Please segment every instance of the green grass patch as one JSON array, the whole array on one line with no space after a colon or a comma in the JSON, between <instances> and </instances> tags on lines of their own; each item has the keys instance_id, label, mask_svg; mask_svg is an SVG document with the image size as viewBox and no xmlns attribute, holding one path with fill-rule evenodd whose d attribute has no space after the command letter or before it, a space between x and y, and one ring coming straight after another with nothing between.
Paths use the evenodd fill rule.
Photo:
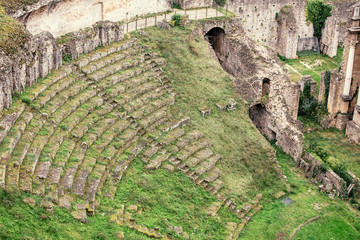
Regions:
<instances>
[{"instance_id":1,"label":"green grass patch","mask_svg":"<svg viewBox=\"0 0 360 240\"><path fill-rule=\"evenodd\" d=\"M327 70L338 69L341 65L343 53L343 48L338 48L337 57L331 58L326 55L318 55L320 54L312 55L302 55L297 58L299 59L286 59L282 58L281 61L285 64L289 65L298 71L301 75L311 75L314 80L319 84L321 80L321 73ZM291 77L295 82L298 78L297 73L290 71Z\"/></svg>"},{"instance_id":2,"label":"green grass patch","mask_svg":"<svg viewBox=\"0 0 360 240\"><path fill-rule=\"evenodd\" d=\"M360 235L360 224L359 217L345 203L338 199L332 200L325 194L319 192L318 188L305 178L303 173L296 167L294 160L277 148L277 158L285 173L291 186L292 191L289 197L295 202L288 206L283 205L280 201L276 200L274 202L263 204L264 207L262 211L258 213L248 225L242 233L240 239L287 239L296 228L310 219L316 216L320 216L320 218L300 229L293 239L355 239L359 239ZM285 238L278 238L281 236Z\"/></svg>"},{"instance_id":3,"label":"green grass patch","mask_svg":"<svg viewBox=\"0 0 360 240\"><path fill-rule=\"evenodd\" d=\"M332 129L327 129L314 131L309 133L305 133L305 142L307 146L313 143L321 147L329 153L329 154L347 165L349 170L353 172L355 175L360 176L360 146L354 143L349 143L348 139L344 132L334 128L330 128Z\"/></svg>"},{"instance_id":4,"label":"green grass patch","mask_svg":"<svg viewBox=\"0 0 360 240\"><path fill-rule=\"evenodd\" d=\"M186 131L197 129L203 132L205 136L214 142L214 152L222 155L222 159L218 165L222 172L222 179L226 186L224 193L240 202L249 201L262 191L267 197L284 188L283 182L279 180L275 171L275 163L270 159L272 148L266 140L255 127L248 116L248 106L244 104L232 85L232 81L226 72L222 69L217 60L210 57L210 50L206 41L200 36L191 39L189 36L192 32L193 25L188 28L173 28L167 31L155 28L148 28L149 37L141 39L143 43L160 50L160 54L166 59L167 64L164 69L172 85L181 96L171 108L170 113L173 117L180 118L187 116L191 118L191 124ZM238 110L230 112L219 112L215 104L221 102L227 102L231 98L238 101ZM210 116L202 117L198 109L202 106L209 106L213 112ZM193 54L195 47L197 54Z\"/></svg>"}]
</instances>

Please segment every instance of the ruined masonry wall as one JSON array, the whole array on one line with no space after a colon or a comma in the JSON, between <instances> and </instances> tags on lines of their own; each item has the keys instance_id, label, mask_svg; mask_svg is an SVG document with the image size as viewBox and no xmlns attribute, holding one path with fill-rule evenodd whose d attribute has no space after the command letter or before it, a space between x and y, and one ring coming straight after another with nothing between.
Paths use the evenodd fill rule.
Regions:
<instances>
[{"instance_id":1,"label":"ruined masonry wall","mask_svg":"<svg viewBox=\"0 0 360 240\"><path fill-rule=\"evenodd\" d=\"M99 21L104 20L114 21L114 22L132 18L138 15L143 15L158 12L163 12L169 10L171 7L170 1L166 0L94 0L75 0L71 1L62 1L54 6L55 5L50 4L43 7L38 10L31 13L27 16L21 18L26 25L26 27L33 35L38 34L44 31L49 31L55 38L70 32L73 32L90 26Z\"/></svg>"},{"instance_id":2,"label":"ruined masonry wall","mask_svg":"<svg viewBox=\"0 0 360 240\"><path fill-rule=\"evenodd\" d=\"M10 108L12 101L12 95L14 91L23 92L26 86L30 86L36 82L38 78L47 76L52 70L57 69L62 65L63 54L71 54L73 58L77 58L82 52L87 53L94 50L97 47L107 45L115 41L123 40L124 34L124 29L123 25L117 23L100 21L91 28L77 32L70 41L60 46L49 32L44 32L30 38L23 48L19 49L16 55L9 57L0 54L0 111L4 108Z\"/></svg>"},{"instance_id":3,"label":"ruined masonry wall","mask_svg":"<svg viewBox=\"0 0 360 240\"><path fill-rule=\"evenodd\" d=\"M229 9L239 15L243 19L242 24L247 35L251 38L261 43L275 48L277 46L278 40L279 25L275 18L276 18L276 13L280 13L281 8L285 6L292 6L296 21L297 37L304 38L313 36L313 29L312 24L307 25L305 14L306 1L302 0L296 0L292 1L286 0L276 0L272 1L254 0L250 1L244 0L228 0L229 5Z\"/></svg>"}]
</instances>

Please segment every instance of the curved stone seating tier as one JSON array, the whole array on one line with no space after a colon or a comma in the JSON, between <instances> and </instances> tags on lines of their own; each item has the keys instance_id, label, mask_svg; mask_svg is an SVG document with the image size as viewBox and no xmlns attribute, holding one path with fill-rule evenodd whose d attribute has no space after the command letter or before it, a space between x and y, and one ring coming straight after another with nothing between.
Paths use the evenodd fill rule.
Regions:
<instances>
[{"instance_id":1,"label":"curved stone seating tier","mask_svg":"<svg viewBox=\"0 0 360 240\"><path fill-rule=\"evenodd\" d=\"M172 119L168 114L168 107L174 104L177 95L170 82L161 69L165 62L157 53L152 53L150 48L140 45L136 39L132 38L98 49L91 53L82 56L69 66L65 66L27 90L25 94L29 99L28 103L22 102L15 106L17 111L3 118L4 131L1 136L0 153L0 187L10 190L20 190L44 196L60 206L69 209L76 209L76 216L94 212L99 203L96 199L104 197L114 198L122 178L134 159L138 157L146 163L146 169L150 171L163 167L167 169L178 169L188 176L198 185L206 189L228 207L238 216L245 220L250 210L238 209L237 205L223 194L224 184L221 180L221 170L216 166L222 157L211 150L212 144L201 132L183 127L191 120L187 118L179 120Z\"/></svg>"}]
</instances>

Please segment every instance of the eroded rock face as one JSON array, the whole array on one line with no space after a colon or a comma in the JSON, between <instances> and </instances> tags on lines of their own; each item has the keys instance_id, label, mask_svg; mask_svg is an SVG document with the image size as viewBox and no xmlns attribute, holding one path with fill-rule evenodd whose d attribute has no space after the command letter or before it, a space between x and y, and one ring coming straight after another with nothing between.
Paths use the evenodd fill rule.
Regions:
<instances>
[{"instance_id":1,"label":"eroded rock face","mask_svg":"<svg viewBox=\"0 0 360 240\"><path fill-rule=\"evenodd\" d=\"M29 33L29 39L23 47L19 47L13 55L7 56L0 53L0 111L4 108L10 108L12 101L12 95L15 91L19 92L23 92L26 86L30 86L37 82L37 78L42 78L50 74L52 70L58 69L62 64L63 56L69 55L74 59L78 58L81 53L88 53L95 50L98 46L105 46L115 41L118 41L124 38L124 26L118 23L107 21L99 21L90 28L85 29L68 35L69 40L59 45L55 38L48 32L43 32L37 35L33 36Z\"/></svg>"},{"instance_id":2,"label":"eroded rock face","mask_svg":"<svg viewBox=\"0 0 360 240\"><path fill-rule=\"evenodd\" d=\"M62 55L60 46L56 42L56 41L51 34L47 32L44 32L35 36L31 36L26 44L21 48L16 49L13 55L7 56L0 54L0 110L11 106L11 95L14 91L23 92L26 86L31 86L40 77L44 77L50 73L54 69L59 68L62 64Z\"/></svg>"},{"instance_id":3,"label":"eroded rock face","mask_svg":"<svg viewBox=\"0 0 360 240\"><path fill-rule=\"evenodd\" d=\"M282 66L275 52L254 42L244 35L246 34L241 27L241 19L233 19L226 21L208 21L204 23L201 34L209 38L208 35L212 33L214 28L220 28L224 30L225 35L224 39L220 36L214 38L223 39L215 44L211 42L220 63L225 70L233 76L233 82L236 89L245 101L249 103L251 115L253 121L260 131L270 139L276 139L278 144L286 152L295 158L300 158L302 151L302 140L301 125L296 121L300 89L300 84L290 82L288 73L284 71Z\"/></svg>"}]
</instances>

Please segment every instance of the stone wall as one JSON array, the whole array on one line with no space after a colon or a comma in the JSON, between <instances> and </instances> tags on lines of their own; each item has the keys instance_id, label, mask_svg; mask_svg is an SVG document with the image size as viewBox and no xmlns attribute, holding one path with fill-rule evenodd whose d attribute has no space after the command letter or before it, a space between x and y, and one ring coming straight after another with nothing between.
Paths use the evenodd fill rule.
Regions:
<instances>
[{"instance_id":1,"label":"stone wall","mask_svg":"<svg viewBox=\"0 0 360 240\"><path fill-rule=\"evenodd\" d=\"M251 1L243 0L228 0L229 9L239 15L242 20L242 25L247 35L251 38L263 44L280 50L278 43L279 43L279 38L286 37L288 31L281 30L281 21L277 18L281 13L283 9L291 6L292 8L294 18L292 21L295 27L292 32L296 40L298 38L313 37L313 29L312 24L307 24L305 14L306 0L296 0L292 1L286 0L274 0L270 1L256 0ZM289 45L295 46L291 55L296 55L296 43L293 41L288 41Z\"/></svg>"},{"instance_id":2,"label":"stone wall","mask_svg":"<svg viewBox=\"0 0 360 240\"><path fill-rule=\"evenodd\" d=\"M335 192L337 196L343 196L346 190L346 185L345 181L341 178L334 172L331 170L325 170L321 167L323 164L311 154L305 154L303 158L302 158L297 161L298 167L304 171L305 175L309 178L315 178L321 185L319 186L321 190L330 194Z\"/></svg>"},{"instance_id":3,"label":"stone wall","mask_svg":"<svg viewBox=\"0 0 360 240\"><path fill-rule=\"evenodd\" d=\"M30 86L37 81L38 77L44 77L50 73L54 69L59 68L62 64L62 54L61 47L56 42L52 35L48 32L44 32L35 36L31 36L29 40L23 48L19 48L15 54L11 56L0 55L0 110L10 107L12 102L12 95L14 91L23 92L26 86Z\"/></svg>"},{"instance_id":4,"label":"stone wall","mask_svg":"<svg viewBox=\"0 0 360 240\"><path fill-rule=\"evenodd\" d=\"M107 20L115 22L132 18L136 16L165 11L170 10L171 6L171 1L167 0L103 0L102 1L96 0L67 0L63 1L58 1L55 3L51 2L34 11L26 13L21 16L17 16L21 21L25 23L27 29L33 34L38 34L44 31L50 32L54 37L58 37L67 33L77 31L91 26L97 22L103 20Z\"/></svg>"},{"instance_id":5,"label":"stone wall","mask_svg":"<svg viewBox=\"0 0 360 240\"><path fill-rule=\"evenodd\" d=\"M108 45L112 42L121 40L124 36L124 28L122 24L106 21L100 21L90 28L85 29L72 34L69 41L61 45L58 44L53 36L48 31L31 37L24 47L17 50L17 53L11 56L0 55L0 110L10 107L12 102L12 95L14 91L23 92L26 86L30 86L36 82L38 78L47 76L52 70L57 69L62 65L62 59L65 54L70 54L75 59L82 53L87 53L94 50L96 47Z\"/></svg>"},{"instance_id":6,"label":"stone wall","mask_svg":"<svg viewBox=\"0 0 360 240\"><path fill-rule=\"evenodd\" d=\"M298 39L297 52L306 51L315 51L313 50L319 51L319 46L317 37L309 37L305 38L302 38Z\"/></svg>"},{"instance_id":7,"label":"stone wall","mask_svg":"<svg viewBox=\"0 0 360 240\"><path fill-rule=\"evenodd\" d=\"M348 26L351 14L351 8L357 1L340 1L332 3L333 7L332 16L328 18L325 24L325 28L322 31L322 38L320 44L320 48L322 53L326 54L332 57L336 56L337 52L338 46L344 46L346 40L347 30L347 26Z\"/></svg>"},{"instance_id":8,"label":"stone wall","mask_svg":"<svg viewBox=\"0 0 360 240\"><path fill-rule=\"evenodd\" d=\"M225 38L221 47L217 47L216 54L222 67L233 76L234 86L243 99L248 102L251 111L250 115L254 123L264 135L271 139L276 139L278 144L286 152L295 158L300 158L302 151L302 141L303 137L297 121L296 121L298 98L300 91L300 85L295 83L290 82L288 73L285 72L279 59L274 51L258 44L248 38L244 31L240 26L242 19L239 18L226 21L218 20L209 20L202 23L202 36L206 35L211 29L218 28L225 30ZM265 78L269 83L269 93L264 96L263 89L263 85ZM290 97L286 96L293 95Z\"/></svg>"},{"instance_id":9,"label":"stone wall","mask_svg":"<svg viewBox=\"0 0 360 240\"><path fill-rule=\"evenodd\" d=\"M214 0L178 0L174 2L176 2L180 4L183 9L195 8L200 7L209 7L214 5Z\"/></svg>"}]
</instances>

